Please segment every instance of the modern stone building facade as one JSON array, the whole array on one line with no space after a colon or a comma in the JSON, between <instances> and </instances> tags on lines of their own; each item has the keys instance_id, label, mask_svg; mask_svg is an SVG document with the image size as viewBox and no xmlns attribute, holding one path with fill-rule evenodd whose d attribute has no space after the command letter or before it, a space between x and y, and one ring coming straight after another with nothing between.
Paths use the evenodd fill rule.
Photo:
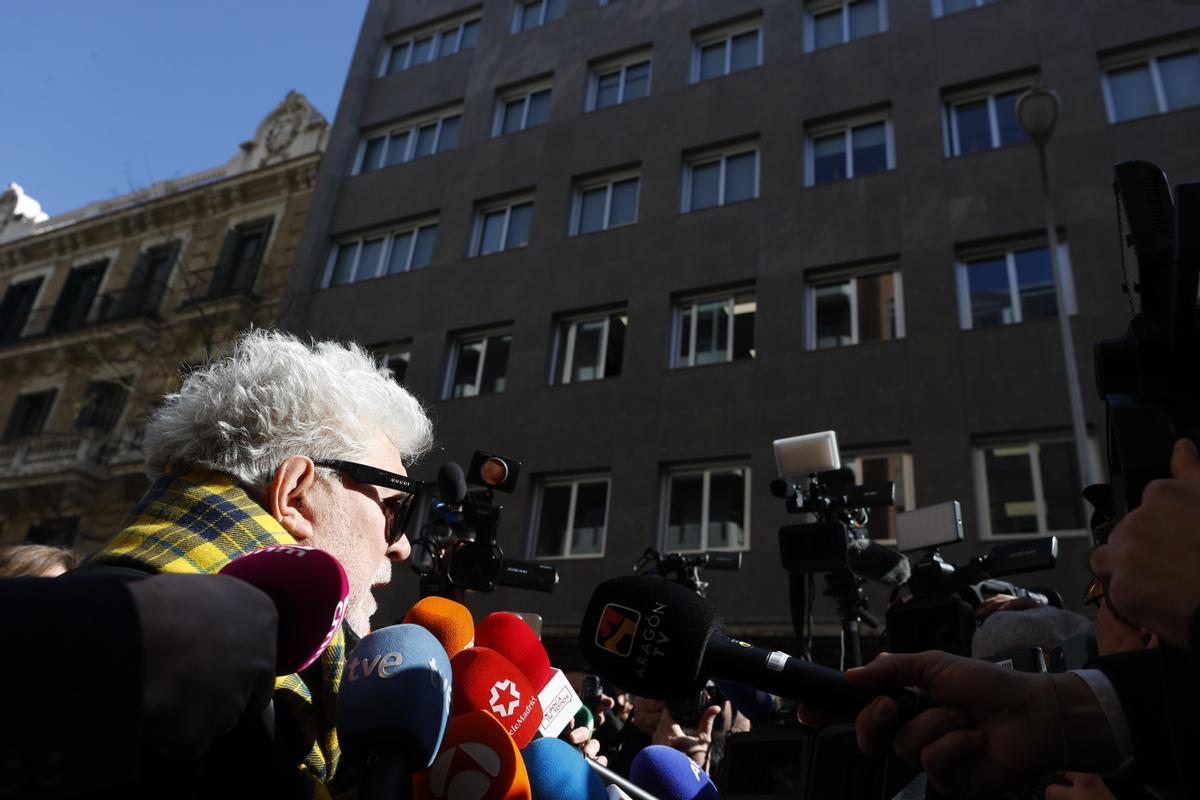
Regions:
<instances>
[{"instance_id":1,"label":"modern stone building facade","mask_svg":"<svg viewBox=\"0 0 1200 800\"><path fill-rule=\"evenodd\" d=\"M109 538L146 486L139 443L148 413L162 394L178 385L180 371L221 351L238 331L252 324L269 327L280 312L280 302L328 133L328 122L300 95L293 92L265 117L255 133L227 164L50 217L14 183L0 197L0 439L0 543L62 543L87 553Z\"/></svg>"},{"instance_id":2,"label":"modern stone building facade","mask_svg":"<svg viewBox=\"0 0 1200 800\"><path fill-rule=\"evenodd\" d=\"M552 629L570 630L597 580L628 572L644 549L740 548L746 552L741 574L710 573L712 599L742 630L782 634L791 628L776 530L793 520L770 492L774 438L834 428L844 457L866 479L893 477L904 508L960 500L967 540L944 554L960 563L996 543L1053 532L1061 536L1060 567L1026 582L1055 584L1074 605L1089 576L1056 311L1070 311L1091 436L1103 441L1103 410L1091 387L1091 341L1121 333L1130 314L1122 294L1110 167L1132 157L1156 161L1173 181L1200 180L1200 7L1193 3L1017 0L454 0L371 0L289 282L283 325L323 337L353 338L376 348L436 415L440 450L414 474L431 479L440 460L465 461L476 447L520 458L525 471L504 512L499 541L512 558L553 558L562 580L552 597L509 591L474 599L475 608L537 610ZM1015 98L1038 81L1060 93L1063 107L1048 153L1058 243L1071 277L1067 298L1057 298L1050 274L1036 151L1013 120ZM383 612L398 613L414 598L415 581L400 581ZM872 531L886 539L892 520L877 514Z\"/></svg>"}]
</instances>

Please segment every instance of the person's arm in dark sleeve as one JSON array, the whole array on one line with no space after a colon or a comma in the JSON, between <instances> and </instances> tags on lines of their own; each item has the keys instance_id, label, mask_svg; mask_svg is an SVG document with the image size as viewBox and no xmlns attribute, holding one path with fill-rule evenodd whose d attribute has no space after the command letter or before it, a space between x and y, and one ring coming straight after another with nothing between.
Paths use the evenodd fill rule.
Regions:
<instances>
[{"instance_id":1,"label":"person's arm in dark sleeve","mask_svg":"<svg viewBox=\"0 0 1200 800\"><path fill-rule=\"evenodd\" d=\"M651 744L651 737L635 725L626 723L621 729L618 746L605 752L609 760L609 768L623 777L628 777L631 764L636 755Z\"/></svg>"}]
</instances>

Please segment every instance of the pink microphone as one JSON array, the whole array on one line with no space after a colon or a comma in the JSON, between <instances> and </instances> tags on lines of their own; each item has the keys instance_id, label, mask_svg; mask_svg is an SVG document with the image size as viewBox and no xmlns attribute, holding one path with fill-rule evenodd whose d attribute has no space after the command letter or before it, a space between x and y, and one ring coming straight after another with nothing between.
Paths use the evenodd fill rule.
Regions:
<instances>
[{"instance_id":1,"label":"pink microphone","mask_svg":"<svg viewBox=\"0 0 1200 800\"><path fill-rule=\"evenodd\" d=\"M279 619L276 671L277 675L293 674L309 666L324 652L343 621L349 588L343 567L336 558L323 550L289 545L277 545L253 550L229 562L220 572L240 579L266 593L275 603Z\"/></svg>"}]
</instances>

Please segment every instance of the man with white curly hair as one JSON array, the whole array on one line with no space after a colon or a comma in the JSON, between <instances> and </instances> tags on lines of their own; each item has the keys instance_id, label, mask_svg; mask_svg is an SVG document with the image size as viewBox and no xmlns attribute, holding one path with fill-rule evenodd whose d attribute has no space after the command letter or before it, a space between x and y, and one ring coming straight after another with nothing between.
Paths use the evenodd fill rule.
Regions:
<instances>
[{"instance_id":1,"label":"man with white curly hair","mask_svg":"<svg viewBox=\"0 0 1200 800\"><path fill-rule=\"evenodd\" d=\"M376 605L370 589L389 582L392 562L404 561L411 550L404 532L413 510L419 485L407 478L406 467L430 447L433 427L420 403L356 345L321 342L306 344L282 332L253 330L240 336L229 355L187 375L178 391L167 395L148 423L143 445L151 488L131 512L122 530L89 561L89 565L131 567L150 572L214 573L240 555L262 546L297 543L326 550L342 562L350 584L346 621L354 635L366 635ZM295 723L279 725L276 745L298 755L297 778L318 797L325 795L340 760L332 716L347 645L340 630L323 656L301 674L278 678L275 698L276 716Z\"/></svg>"}]
</instances>

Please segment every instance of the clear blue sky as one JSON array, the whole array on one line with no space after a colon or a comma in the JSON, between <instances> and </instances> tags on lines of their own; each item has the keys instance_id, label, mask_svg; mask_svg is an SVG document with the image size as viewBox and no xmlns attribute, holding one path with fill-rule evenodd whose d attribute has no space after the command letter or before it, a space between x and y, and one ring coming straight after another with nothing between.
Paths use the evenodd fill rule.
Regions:
<instances>
[{"instance_id":1,"label":"clear blue sky","mask_svg":"<svg viewBox=\"0 0 1200 800\"><path fill-rule=\"evenodd\" d=\"M0 187L15 180L52 215L162 180L223 164L234 154L239 143L252 137L259 122L292 88L302 93L332 122L366 6L366 0L208 0L202 3L177 0L36 0L6 3L0 21Z\"/></svg>"}]
</instances>

